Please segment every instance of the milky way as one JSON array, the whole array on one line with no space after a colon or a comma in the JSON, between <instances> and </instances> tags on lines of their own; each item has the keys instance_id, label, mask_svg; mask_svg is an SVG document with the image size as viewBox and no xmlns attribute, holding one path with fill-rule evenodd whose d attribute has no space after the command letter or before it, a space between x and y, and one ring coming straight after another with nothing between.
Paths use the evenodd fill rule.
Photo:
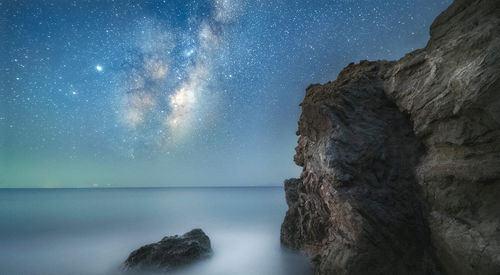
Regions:
<instances>
[{"instance_id":1,"label":"milky way","mask_svg":"<svg viewBox=\"0 0 500 275\"><path fill-rule=\"evenodd\" d=\"M179 145L207 126L207 118L217 116L218 93L217 74L214 70L215 62L221 63L226 62L218 57L228 53L224 51L227 44L225 40L227 30L237 21L236 17L241 11L242 2L225 0L212 2L204 18L188 18L188 21L195 22L189 28L173 30L149 18L141 22L135 36L137 47L128 55L129 66L125 66L120 76L117 99L119 106L117 114L119 120L129 131L134 140L140 139L141 144L152 144L161 149ZM182 60L173 63L172 57L176 52L181 54Z\"/></svg>"},{"instance_id":2,"label":"milky way","mask_svg":"<svg viewBox=\"0 0 500 275\"><path fill-rule=\"evenodd\" d=\"M47 187L210 185L279 185L284 178L299 175L300 169L293 162L297 123L305 88L311 83L322 83L333 80L341 69L349 63L365 59L397 59L407 52L425 46L432 21L452 0L370 0L348 1L293 0L289 1L203 0L43 1L13 0L0 2L0 57L3 61L0 65L0 186Z\"/></svg>"}]
</instances>

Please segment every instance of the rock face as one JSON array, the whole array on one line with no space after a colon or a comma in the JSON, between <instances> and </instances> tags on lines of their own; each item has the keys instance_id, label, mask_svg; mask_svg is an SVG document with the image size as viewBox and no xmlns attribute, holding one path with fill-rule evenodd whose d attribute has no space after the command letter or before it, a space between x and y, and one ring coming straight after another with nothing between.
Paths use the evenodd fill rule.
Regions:
<instances>
[{"instance_id":1,"label":"rock face","mask_svg":"<svg viewBox=\"0 0 500 275\"><path fill-rule=\"evenodd\" d=\"M322 85L312 85L307 88L297 132L300 136L294 161L304 168L300 178L285 181L286 198L289 208L281 229L281 240L285 245L302 250L312 258L316 274L500 274L500 0L457 0L435 20L431 27L431 38L426 48L410 53L397 62L380 61L351 64L340 73L336 81Z\"/></svg>"},{"instance_id":2,"label":"rock face","mask_svg":"<svg viewBox=\"0 0 500 275\"><path fill-rule=\"evenodd\" d=\"M193 229L193 230L181 236L176 235L171 237L164 237L161 241L143 246L131 253L125 262L125 268L130 269L140 268L151 269L159 269L164 271L168 271L178 267L186 265L207 257L212 253L210 241L207 235L200 229Z\"/></svg>"}]
</instances>

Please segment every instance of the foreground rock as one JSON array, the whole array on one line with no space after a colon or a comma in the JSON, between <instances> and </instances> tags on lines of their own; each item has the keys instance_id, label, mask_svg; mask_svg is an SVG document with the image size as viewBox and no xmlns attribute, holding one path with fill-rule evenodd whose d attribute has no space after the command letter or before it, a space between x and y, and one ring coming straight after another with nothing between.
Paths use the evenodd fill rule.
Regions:
<instances>
[{"instance_id":1,"label":"foreground rock","mask_svg":"<svg viewBox=\"0 0 500 275\"><path fill-rule=\"evenodd\" d=\"M161 241L144 246L132 252L125 262L125 267L128 269L142 268L147 269L159 269L164 271L168 271L178 267L186 265L207 257L212 253L210 241L207 235L200 229L193 229L193 230L181 236L176 235L171 237L164 237Z\"/></svg>"},{"instance_id":2,"label":"foreground rock","mask_svg":"<svg viewBox=\"0 0 500 275\"><path fill-rule=\"evenodd\" d=\"M303 103L298 132L300 136L294 161L304 169L300 178L285 181L286 198L289 208L282 226L281 241L288 246L305 251L312 258L316 274L500 274L500 0L457 0L435 20L431 27L431 38L426 48L410 53L397 62L376 61L350 65L341 72L335 82L308 87Z\"/></svg>"}]
</instances>

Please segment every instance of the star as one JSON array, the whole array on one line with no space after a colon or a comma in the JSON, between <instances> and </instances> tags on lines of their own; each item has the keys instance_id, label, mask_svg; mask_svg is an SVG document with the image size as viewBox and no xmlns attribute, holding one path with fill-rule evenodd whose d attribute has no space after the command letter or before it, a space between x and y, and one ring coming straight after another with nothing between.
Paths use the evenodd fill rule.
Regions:
<instances>
[{"instance_id":1,"label":"star","mask_svg":"<svg viewBox=\"0 0 500 275\"><path fill-rule=\"evenodd\" d=\"M100 72L101 71L103 70L102 66L98 65L96 66L96 70Z\"/></svg>"}]
</instances>

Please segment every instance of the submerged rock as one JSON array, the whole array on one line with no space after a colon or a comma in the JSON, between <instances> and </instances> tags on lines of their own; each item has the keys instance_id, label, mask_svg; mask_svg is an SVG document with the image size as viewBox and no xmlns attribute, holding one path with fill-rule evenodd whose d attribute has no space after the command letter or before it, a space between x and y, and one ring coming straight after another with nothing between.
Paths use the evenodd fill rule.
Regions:
<instances>
[{"instance_id":1,"label":"submerged rock","mask_svg":"<svg viewBox=\"0 0 500 275\"><path fill-rule=\"evenodd\" d=\"M198 261L211 255L212 251L209 237L200 229L194 229L189 232L181 236L175 235L176 236L165 237L159 242L146 245L132 252L127 259L124 264L127 269L143 268L148 269L158 269L166 271Z\"/></svg>"},{"instance_id":2,"label":"submerged rock","mask_svg":"<svg viewBox=\"0 0 500 275\"><path fill-rule=\"evenodd\" d=\"M305 251L312 260L317 274L500 274L500 16L500 0L457 0L432 23L430 40L425 48L408 54L400 60L394 62L380 61L351 64L340 73L336 81L323 85L312 85L307 88L297 132L300 136L294 159L303 169L300 179L285 180L286 198L289 208L281 229L281 240L286 246Z\"/></svg>"}]
</instances>

